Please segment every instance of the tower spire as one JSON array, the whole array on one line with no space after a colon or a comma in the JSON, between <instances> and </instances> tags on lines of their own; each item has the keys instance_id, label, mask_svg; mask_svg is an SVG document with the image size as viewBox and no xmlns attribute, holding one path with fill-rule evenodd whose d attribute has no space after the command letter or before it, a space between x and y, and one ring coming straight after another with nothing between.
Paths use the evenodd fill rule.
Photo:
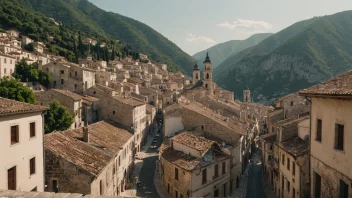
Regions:
<instances>
[{"instance_id":1,"label":"tower spire","mask_svg":"<svg viewBox=\"0 0 352 198\"><path fill-rule=\"evenodd\" d=\"M211 63L211 59L210 61L208 50L206 56L206 57L204 62L202 63Z\"/></svg>"}]
</instances>

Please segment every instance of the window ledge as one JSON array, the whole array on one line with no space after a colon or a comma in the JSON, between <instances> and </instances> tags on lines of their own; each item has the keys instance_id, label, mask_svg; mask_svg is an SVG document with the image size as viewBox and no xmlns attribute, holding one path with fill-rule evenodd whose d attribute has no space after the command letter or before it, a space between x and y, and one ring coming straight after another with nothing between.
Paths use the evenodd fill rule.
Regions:
<instances>
[{"instance_id":1,"label":"window ledge","mask_svg":"<svg viewBox=\"0 0 352 198\"><path fill-rule=\"evenodd\" d=\"M345 151L343 150L339 150L341 149L334 148L335 151L345 154Z\"/></svg>"}]
</instances>

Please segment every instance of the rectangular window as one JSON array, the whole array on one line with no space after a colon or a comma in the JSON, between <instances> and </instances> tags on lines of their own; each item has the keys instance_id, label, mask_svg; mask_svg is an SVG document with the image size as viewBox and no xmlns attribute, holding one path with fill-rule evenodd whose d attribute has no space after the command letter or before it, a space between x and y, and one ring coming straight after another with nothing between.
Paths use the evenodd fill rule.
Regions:
<instances>
[{"instance_id":1,"label":"rectangular window","mask_svg":"<svg viewBox=\"0 0 352 198\"><path fill-rule=\"evenodd\" d=\"M64 84L64 79L61 79L61 84Z\"/></svg>"},{"instance_id":2,"label":"rectangular window","mask_svg":"<svg viewBox=\"0 0 352 198\"><path fill-rule=\"evenodd\" d=\"M335 149L343 151L344 149L344 125L339 124L335 124Z\"/></svg>"},{"instance_id":3,"label":"rectangular window","mask_svg":"<svg viewBox=\"0 0 352 198\"><path fill-rule=\"evenodd\" d=\"M7 72L6 68L4 68L4 74L8 73Z\"/></svg>"},{"instance_id":4,"label":"rectangular window","mask_svg":"<svg viewBox=\"0 0 352 198\"><path fill-rule=\"evenodd\" d=\"M287 191L290 192L290 183L291 182L287 181Z\"/></svg>"},{"instance_id":5,"label":"rectangular window","mask_svg":"<svg viewBox=\"0 0 352 198\"><path fill-rule=\"evenodd\" d=\"M287 169L290 170L290 160L288 156L287 159Z\"/></svg>"},{"instance_id":6,"label":"rectangular window","mask_svg":"<svg viewBox=\"0 0 352 198\"><path fill-rule=\"evenodd\" d=\"M214 167L214 178L217 178L219 175L219 166L217 163Z\"/></svg>"},{"instance_id":7,"label":"rectangular window","mask_svg":"<svg viewBox=\"0 0 352 198\"><path fill-rule=\"evenodd\" d=\"M293 187L292 194L292 198L296 198L295 197L296 192L294 188Z\"/></svg>"},{"instance_id":8,"label":"rectangular window","mask_svg":"<svg viewBox=\"0 0 352 198\"><path fill-rule=\"evenodd\" d=\"M11 126L11 144L15 144L19 142L19 126L17 125L15 126Z\"/></svg>"},{"instance_id":9,"label":"rectangular window","mask_svg":"<svg viewBox=\"0 0 352 198\"><path fill-rule=\"evenodd\" d=\"M321 119L317 119L317 126L316 137L316 141L317 141L321 142L322 140L322 121Z\"/></svg>"},{"instance_id":10,"label":"rectangular window","mask_svg":"<svg viewBox=\"0 0 352 198\"><path fill-rule=\"evenodd\" d=\"M293 160L292 165L292 175L295 176L295 162Z\"/></svg>"},{"instance_id":11,"label":"rectangular window","mask_svg":"<svg viewBox=\"0 0 352 198\"><path fill-rule=\"evenodd\" d=\"M35 158L34 156L31 160L30 158L30 175L35 174L36 171L35 166Z\"/></svg>"},{"instance_id":12,"label":"rectangular window","mask_svg":"<svg viewBox=\"0 0 352 198\"><path fill-rule=\"evenodd\" d=\"M35 137L36 132L35 131L36 127L35 129L35 122L31 122L33 123L30 123L30 137Z\"/></svg>"},{"instance_id":13,"label":"rectangular window","mask_svg":"<svg viewBox=\"0 0 352 198\"><path fill-rule=\"evenodd\" d=\"M224 175L226 172L226 162L223 162L222 165L222 174Z\"/></svg>"},{"instance_id":14,"label":"rectangular window","mask_svg":"<svg viewBox=\"0 0 352 198\"><path fill-rule=\"evenodd\" d=\"M8 190L16 190L16 166L13 167L9 169L8 170Z\"/></svg>"},{"instance_id":15,"label":"rectangular window","mask_svg":"<svg viewBox=\"0 0 352 198\"><path fill-rule=\"evenodd\" d=\"M315 198L320 198L321 196L321 176L315 172L314 175L315 176L314 183L314 192Z\"/></svg>"},{"instance_id":16,"label":"rectangular window","mask_svg":"<svg viewBox=\"0 0 352 198\"><path fill-rule=\"evenodd\" d=\"M179 191L175 190L175 198L178 198L178 192Z\"/></svg>"},{"instance_id":17,"label":"rectangular window","mask_svg":"<svg viewBox=\"0 0 352 198\"><path fill-rule=\"evenodd\" d=\"M223 185L223 197L227 197L227 183L226 183L224 184Z\"/></svg>"},{"instance_id":18,"label":"rectangular window","mask_svg":"<svg viewBox=\"0 0 352 198\"><path fill-rule=\"evenodd\" d=\"M175 180L179 181L178 180L178 170L179 169L175 168Z\"/></svg>"},{"instance_id":19,"label":"rectangular window","mask_svg":"<svg viewBox=\"0 0 352 198\"><path fill-rule=\"evenodd\" d=\"M349 195L348 194L349 186L342 180L340 180L340 184L339 195L340 198L348 198Z\"/></svg>"},{"instance_id":20,"label":"rectangular window","mask_svg":"<svg viewBox=\"0 0 352 198\"><path fill-rule=\"evenodd\" d=\"M56 81L53 81L53 86L55 89L56 85Z\"/></svg>"},{"instance_id":21,"label":"rectangular window","mask_svg":"<svg viewBox=\"0 0 352 198\"><path fill-rule=\"evenodd\" d=\"M75 71L75 76L77 76L77 71Z\"/></svg>"},{"instance_id":22,"label":"rectangular window","mask_svg":"<svg viewBox=\"0 0 352 198\"><path fill-rule=\"evenodd\" d=\"M282 154L282 165L286 164L285 163L285 156L286 155Z\"/></svg>"},{"instance_id":23,"label":"rectangular window","mask_svg":"<svg viewBox=\"0 0 352 198\"><path fill-rule=\"evenodd\" d=\"M101 179L100 182L100 195L103 195L103 183Z\"/></svg>"},{"instance_id":24,"label":"rectangular window","mask_svg":"<svg viewBox=\"0 0 352 198\"><path fill-rule=\"evenodd\" d=\"M202 170L202 184L208 183L207 182L207 169L203 169L205 170Z\"/></svg>"},{"instance_id":25,"label":"rectangular window","mask_svg":"<svg viewBox=\"0 0 352 198\"><path fill-rule=\"evenodd\" d=\"M60 70L60 73L63 74L64 74L64 70Z\"/></svg>"}]
</instances>

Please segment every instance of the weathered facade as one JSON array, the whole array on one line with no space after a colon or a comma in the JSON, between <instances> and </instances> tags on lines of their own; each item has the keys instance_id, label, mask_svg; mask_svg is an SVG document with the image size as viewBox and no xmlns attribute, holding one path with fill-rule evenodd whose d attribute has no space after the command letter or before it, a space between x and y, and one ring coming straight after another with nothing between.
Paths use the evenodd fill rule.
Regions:
<instances>
[{"instance_id":1,"label":"weathered facade","mask_svg":"<svg viewBox=\"0 0 352 198\"><path fill-rule=\"evenodd\" d=\"M87 127L59 132L55 132L45 135L44 141L45 151L45 178L47 186L46 191L55 192L66 192L109 196L118 195L124 190L133 166L134 151L133 150L134 144L133 135L127 131L116 127L105 122L98 122Z\"/></svg>"},{"instance_id":2,"label":"weathered facade","mask_svg":"<svg viewBox=\"0 0 352 198\"><path fill-rule=\"evenodd\" d=\"M171 143L170 146L163 149L160 154L160 164L162 183L169 194L173 197L228 197L230 194L230 176L229 172L230 164L230 156L224 152L220 145L213 141L185 132L170 139Z\"/></svg>"},{"instance_id":3,"label":"weathered facade","mask_svg":"<svg viewBox=\"0 0 352 198\"><path fill-rule=\"evenodd\" d=\"M341 197L346 198L352 196L351 184L352 180L351 158L352 145L347 142L351 139L351 125L352 123L350 119L352 115L351 89L352 71L348 71L327 81L309 88L300 91L300 95L307 97L311 100L311 104L310 157L311 167L310 165L311 191L311 197Z\"/></svg>"},{"instance_id":4,"label":"weathered facade","mask_svg":"<svg viewBox=\"0 0 352 198\"><path fill-rule=\"evenodd\" d=\"M99 120L107 120L111 119L129 128L133 129L134 133L136 148L139 153L142 145L145 140L146 136L146 104L142 102L126 97L120 96L108 97L110 98L101 99L98 103L99 108L98 112Z\"/></svg>"}]
</instances>

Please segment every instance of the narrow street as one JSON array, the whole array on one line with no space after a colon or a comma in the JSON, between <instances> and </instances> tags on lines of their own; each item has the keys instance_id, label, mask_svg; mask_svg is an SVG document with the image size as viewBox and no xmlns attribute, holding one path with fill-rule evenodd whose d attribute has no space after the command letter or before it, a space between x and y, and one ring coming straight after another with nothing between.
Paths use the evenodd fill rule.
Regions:
<instances>
[{"instance_id":1,"label":"narrow street","mask_svg":"<svg viewBox=\"0 0 352 198\"><path fill-rule=\"evenodd\" d=\"M266 198L266 195L263 187L262 178L262 171L261 154L260 150L257 150L252 159L252 164L249 165L248 175L247 188L246 197L249 198Z\"/></svg>"},{"instance_id":2,"label":"narrow street","mask_svg":"<svg viewBox=\"0 0 352 198\"><path fill-rule=\"evenodd\" d=\"M149 197L158 198L160 197L155 187L154 180L155 171L156 167L156 162L158 159L158 155L157 151L158 149L161 145L163 141L163 134L162 125L160 128L158 125L159 135L160 136L154 136L156 141L152 143L152 146L156 146L156 148L149 147L145 153L143 161L144 160L142 168L139 175L139 180L141 183L140 187L137 187L137 196L140 197Z\"/></svg>"}]
</instances>

